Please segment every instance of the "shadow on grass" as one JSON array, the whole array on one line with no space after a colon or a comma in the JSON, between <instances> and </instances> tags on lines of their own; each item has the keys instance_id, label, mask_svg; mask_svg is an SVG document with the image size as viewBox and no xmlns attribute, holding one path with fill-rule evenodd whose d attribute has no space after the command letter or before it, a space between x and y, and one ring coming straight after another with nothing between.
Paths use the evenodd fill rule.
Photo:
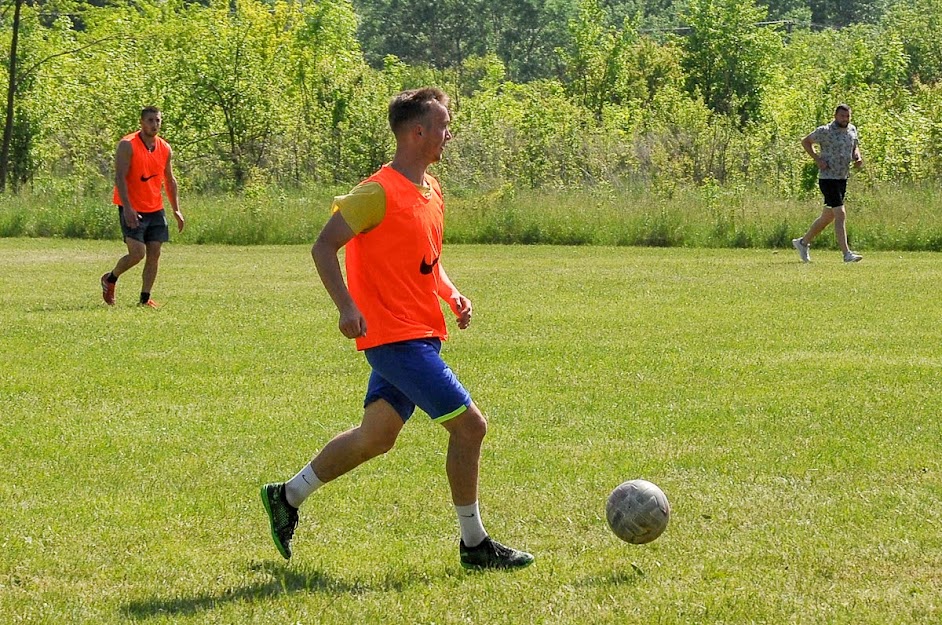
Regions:
<instances>
[{"instance_id":1,"label":"shadow on grass","mask_svg":"<svg viewBox=\"0 0 942 625\"><path fill-rule=\"evenodd\" d=\"M582 587L625 586L635 586L642 582L647 576L645 572L637 565L633 563L627 568L617 570L602 574L593 575L585 578L576 583L576 587Z\"/></svg>"},{"instance_id":2,"label":"shadow on grass","mask_svg":"<svg viewBox=\"0 0 942 625\"><path fill-rule=\"evenodd\" d=\"M126 617L138 620L161 616L190 616L232 602L248 602L297 592L360 595L368 592L385 591L401 591L413 581L407 578L388 577L375 581L344 581L333 578L321 571L291 566L283 563L265 562L252 564L249 568L254 572L264 572L271 576L271 581L257 583L238 588L233 588L186 597L168 598L155 598L132 601L123 607L122 611Z\"/></svg>"}]
</instances>

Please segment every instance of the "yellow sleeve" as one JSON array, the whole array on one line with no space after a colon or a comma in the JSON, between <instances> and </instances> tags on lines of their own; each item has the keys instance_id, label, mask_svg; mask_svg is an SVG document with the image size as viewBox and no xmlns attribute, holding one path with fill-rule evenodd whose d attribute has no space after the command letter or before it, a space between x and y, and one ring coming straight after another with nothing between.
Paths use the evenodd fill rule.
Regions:
<instances>
[{"instance_id":1,"label":"yellow sleeve","mask_svg":"<svg viewBox=\"0 0 942 625\"><path fill-rule=\"evenodd\" d=\"M358 234L375 227L380 223L385 215L386 205L385 193L383 187L377 182L362 182L348 194L335 197L332 204L332 212L339 212L352 231Z\"/></svg>"}]
</instances>

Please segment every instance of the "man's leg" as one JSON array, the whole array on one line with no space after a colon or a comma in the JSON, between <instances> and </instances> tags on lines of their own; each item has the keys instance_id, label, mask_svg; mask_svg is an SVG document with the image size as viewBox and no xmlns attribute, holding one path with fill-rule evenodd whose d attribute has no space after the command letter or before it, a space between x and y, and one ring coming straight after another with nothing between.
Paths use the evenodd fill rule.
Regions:
<instances>
[{"instance_id":1,"label":"man's leg","mask_svg":"<svg viewBox=\"0 0 942 625\"><path fill-rule=\"evenodd\" d=\"M849 246L846 230L846 213L844 205L834 209L835 219L835 235L839 246L843 254L843 258L844 262L858 262L862 260L862 256L851 250Z\"/></svg>"},{"instance_id":2,"label":"man's leg","mask_svg":"<svg viewBox=\"0 0 942 625\"><path fill-rule=\"evenodd\" d=\"M461 506L474 504L478 499L478 482L481 446L487 430L487 422L483 415L473 402L468 409L456 417L443 423L443 427L449 432L449 441L446 462L446 470L451 490L454 505Z\"/></svg>"},{"instance_id":3,"label":"man's leg","mask_svg":"<svg viewBox=\"0 0 942 625\"><path fill-rule=\"evenodd\" d=\"M146 254L146 247L144 243L130 237L126 237L125 242L128 249L128 253L119 259L112 271L102 276L101 283L104 301L109 305L113 305L115 301L115 287L118 277L144 259Z\"/></svg>"},{"instance_id":4,"label":"man's leg","mask_svg":"<svg viewBox=\"0 0 942 625\"><path fill-rule=\"evenodd\" d=\"M814 221L802 238L802 242L806 245L810 245L813 240L834 220L834 210L829 207L825 207L822 211L821 215Z\"/></svg>"},{"instance_id":5,"label":"man's leg","mask_svg":"<svg viewBox=\"0 0 942 625\"><path fill-rule=\"evenodd\" d=\"M531 554L502 545L488 536L480 519L478 504L478 486L481 446L487 430L486 418L472 401L467 410L442 424L449 434L449 442L446 463L446 470L458 518L462 536L459 547L460 560L463 567L477 569L509 569L527 567L534 559Z\"/></svg>"},{"instance_id":6,"label":"man's leg","mask_svg":"<svg viewBox=\"0 0 942 625\"><path fill-rule=\"evenodd\" d=\"M128 270L136 265L146 257L146 247L144 243L135 239L130 238L126 238L125 242L128 250L127 254L119 259L111 273L115 276L118 277Z\"/></svg>"},{"instance_id":7,"label":"man's leg","mask_svg":"<svg viewBox=\"0 0 942 625\"><path fill-rule=\"evenodd\" d=\"M365 462L392 449L398 436L404 425L402 418L387 401L380 399L369 404L366 408L360 425L336 436L317 454L310 464L318 479L325 483L333 480L350 471ZM293 499L292 505L300 505L304 500ZM289 488L289 500L292 500L291 490Z\"/></svg>"},{"instance_id":8,"label":"man's leg","mask_svg":"<svg viewBox=\"0 0 942 625\"><path fill-rule=\"evenodd\" d=\"M291 558L291 542L298 520L298 507L320 486L350 471L366 461L390 450L394 445L399 433L404 425L402 418L387 401L380 399L369 404L366 408L360 425L336 436L316 455L314 459L288 482L263 485L261 492L262 500L270 521L272 538L284 559Z\"/></svg>"},{"instance_id":9,"label":"man's leg","mask_svg":"<svg viewBox=\"0 0 942 625\"><path fill-rule=\"evenodd\" d=\"M156 279L162 247L162 241L150 241L146 243L146 256L144 268L142 274L141 304L146 304L150 299L151 292Z\"/></svg>"},{"instance_id":10,"label":"man's leg","mask_svg":"<svg viewBox=\"0 0 942 625\"><path fill-rule=\"evenodd\" d=\"M847 240L846 227L846 208L842 205L832 209L834 224L835 235L837 243L840 249L845 256L850 252Z\"/></svg>"}]
</instances>

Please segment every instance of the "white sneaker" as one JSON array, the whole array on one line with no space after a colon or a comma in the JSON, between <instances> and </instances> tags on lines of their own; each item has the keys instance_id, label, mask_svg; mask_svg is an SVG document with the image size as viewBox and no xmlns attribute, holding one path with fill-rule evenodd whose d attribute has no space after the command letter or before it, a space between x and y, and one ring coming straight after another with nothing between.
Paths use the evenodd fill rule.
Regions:
<instances>
[{"instance_id":1,"label":"white sneaker","mask_svg":"<svg viewBox=\"0 0 942 625\"><path fill-rule=\"evenodd\" d=\"M852 251L848 251L848 253L843 256L843 260L845 263L858 262L864 258L862 256Z\"/></svg>"},{"instance_id":2,"label":"white sneaker","mask_svg":"<svg viewBox=\"0 0 942 625\"><path fill-rule=\"evenodd\" d=\"M810 245L805 244L802 240L802 238L797 238L792 240L793 247L797 250L802 263L806 263L810 262Z\"/></svg>"}]
</instances>

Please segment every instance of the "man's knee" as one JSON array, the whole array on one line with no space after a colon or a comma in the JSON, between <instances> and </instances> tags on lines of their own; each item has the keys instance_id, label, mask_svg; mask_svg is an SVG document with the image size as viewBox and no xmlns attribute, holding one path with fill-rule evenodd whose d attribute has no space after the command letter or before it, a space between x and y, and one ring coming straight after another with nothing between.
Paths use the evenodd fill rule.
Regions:
<instances>
[{"instance_id":1,"label":"man's knee","mask_svg":"<svg viewBox=\"0 0 942 625\"><path fill-rule=\"evenodd\" d=\"M140 262L144 259L146 254L143 246L139 247L135 246L129 246L128 251L128 260L132 266Z\"/></svg>"},{"instance_id":2,"label":"man's knee","mask_svg":"<svg viewBox=\"0 0 942 625\"><path fill-rule=\"evenodd\" d=\"M400 416L390 404L384 400L378 400L366 407L362 423L356 430L361 447L371 457L386 453L392 449L403 426L403 422Z\"/></svg>"},{"instance_id":3,"label":"man's knee","mask_svg":"<svg viewBox=\"0 0 942 625\"><path fill-rule=\"evenodd\" d=\"M451 429L451 433L466 440L473 441L479 441L483 440L487 432L487 421L485 417L475 404L472 403L467 410L456 418Z\"/></svg>"}]
</instances>

